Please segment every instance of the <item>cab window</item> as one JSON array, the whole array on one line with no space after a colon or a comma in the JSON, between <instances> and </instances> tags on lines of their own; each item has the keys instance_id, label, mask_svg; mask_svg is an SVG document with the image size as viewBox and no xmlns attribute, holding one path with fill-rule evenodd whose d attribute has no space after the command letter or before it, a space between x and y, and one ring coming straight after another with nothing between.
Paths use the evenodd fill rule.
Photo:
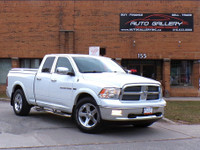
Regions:
<instances>
[{"instance_id":1,"label":"cab window","mask_svg":"<svg viewBox=\"0 0 200 150\"><path fill-rule=\"evenodd\" d=\"M56 73L57 68L60 67L64 67L69 69L69 72L73 73L74 72L70 62L66 57L59 57L56 65L55 71Z\"/></svg>"},{"instance_id":2,"label":"cab window","mask_svg":"<svg viewBox=\"0 0 200 150\"><path fill-rule=\"evenodd\" d=\"M50 73L51 71L52 66L55 59L55 57L48 57L45 62L42 68L42 72L45 73Z\"/></svg>"}]
</instances>

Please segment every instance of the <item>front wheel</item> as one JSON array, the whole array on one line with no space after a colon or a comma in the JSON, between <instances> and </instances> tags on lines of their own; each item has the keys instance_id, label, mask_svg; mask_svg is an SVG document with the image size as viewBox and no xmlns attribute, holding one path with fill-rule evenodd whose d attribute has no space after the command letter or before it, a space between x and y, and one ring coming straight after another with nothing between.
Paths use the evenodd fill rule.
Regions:
<instances>
[{"instance_id":1,"label":"front wheel","mask_svg":"<svg viewBox=\"0 0 200 150\"><path fill-rule=\"evenodd\" d=\"M13 97L13 109L16 115L23 116L25 116L29 114L31 107L27 102L24 94L22 90L20 89L19 89L15 91Z\"/></svg>"},{"instance_id":2,"label":"front wheel","mask_svg":"<svg viewBox=\"0 0 200 150\"><path fill-rule=\"evenodd\" d=\"M74 118L77 126L81 131L88 133L93 133L99 131L102 125L102 122L98 105L96 103L92 97L84 97L86 98L82 98L77 104L75 108L74 114Z\"/></svg>"}]
</instances>

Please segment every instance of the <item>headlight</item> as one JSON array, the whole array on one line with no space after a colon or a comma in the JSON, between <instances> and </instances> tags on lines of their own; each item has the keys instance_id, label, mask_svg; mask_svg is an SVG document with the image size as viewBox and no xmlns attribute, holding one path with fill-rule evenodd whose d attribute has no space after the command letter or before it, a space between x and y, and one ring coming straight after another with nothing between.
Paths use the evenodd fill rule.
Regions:
<instances>
[{"instance_id":1,"label":"headlight","mask_svg":"<svg viewBox=\"0 0 200 150\"><path fill-rule=\"evenodd\" d=\"M119 99L120 92L121 92L120 88L103 88L99 94L100 99L101 98L108 99Z\"/></svg>"}]
</instances>

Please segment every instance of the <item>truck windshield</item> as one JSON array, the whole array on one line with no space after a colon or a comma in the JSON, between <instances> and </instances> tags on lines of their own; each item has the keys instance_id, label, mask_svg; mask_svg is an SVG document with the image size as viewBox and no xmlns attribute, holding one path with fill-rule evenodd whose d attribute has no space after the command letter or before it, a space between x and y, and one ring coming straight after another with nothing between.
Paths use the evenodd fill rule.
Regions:
<instances>
[{"instance_id":1,"label":"truck windshield","mask_svg":"<svg viewBox=\"0 0 200 150\"><path fill-rule=\"evenodd\" d=\"M101 57L97 58L93 57L73 57L74 60L78 68L81 73L99 73L108 72L121 73L125 73L125 71L115 62L108 58Z\"/></svg>"}]
</instances>

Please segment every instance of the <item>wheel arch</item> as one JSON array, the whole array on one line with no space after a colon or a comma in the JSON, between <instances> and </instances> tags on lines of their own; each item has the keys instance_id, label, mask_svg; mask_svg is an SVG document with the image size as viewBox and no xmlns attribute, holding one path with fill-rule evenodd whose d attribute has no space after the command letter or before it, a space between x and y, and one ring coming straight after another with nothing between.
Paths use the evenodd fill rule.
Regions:
<instances>
[{"instance_id":1,"label":"wheel arch","mask_svg":"<svg viewBox=\"0 0 200 150\"><path fill-rule=\"evenodd\" d=\"M79 100L85 97L92 97L97 104L98 106L100 104L100 100L99 99L98 94L96 94L96 92L90 89L84 88L85 89L80 89L76 91L75 96L74 100L75 98L74 105L76 105L77 104Z\"/></svg>"},{"instance_id":2,"label":"wheel arch","mask_svg":"<svg viewBox=\"0 0 200 150\"><path fill-rule=\"evenodd\" d=\"M74 109L79 101L83 98L88 97L94 98L93 99L95 103L96 101L97 106L98 104L99 106L100 102L97 95L94 91L90 90L83 89L81 90L76 92L74 100L74 104L72 110L72 115L74 111Z\"/></svg>"},{"instance_id":3,"label":"wheel arch","mask_svg":"<svg viewBox=\"0 0 200 150\"><path fill-rule=\"evenodd\" d=\"M96 102L95 98L90 94L86 92L85 92L78 94L75 99L74 104L74 106L76 106L78 102L82 99L86 97L90 97L94 99L95 103Z\"/></svg>"},{"instance_id":4,"label":"wheel arch","mask_svg":"<svg viewBox=\"0 0 200 150\"><path fill-rule=\"evenodd\" d=\"M11 96L11 102L10 102L13 107L13 96L16 90L21 89L24 94L24 92L23 88L20 84L16 84L13 88Z\"/></svg>"}]
</instances>

